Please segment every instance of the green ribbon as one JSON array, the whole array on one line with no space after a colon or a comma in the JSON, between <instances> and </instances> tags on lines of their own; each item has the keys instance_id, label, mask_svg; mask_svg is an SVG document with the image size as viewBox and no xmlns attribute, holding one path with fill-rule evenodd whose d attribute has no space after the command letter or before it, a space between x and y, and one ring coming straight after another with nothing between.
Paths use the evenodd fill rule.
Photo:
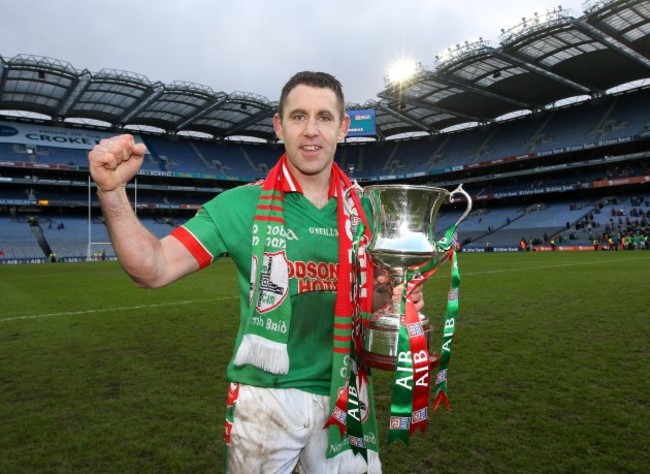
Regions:
<instances>
[{"instance_id":1,"label":"green ribbon","mask_svg":"<svg viewBox=\"0 0 650 474\"><path fill-rule=\"evenodd\" d=\"M406 324L400 324L397 349L396 368L394 373L388 439L389 444L399 439L408 444L414 422L420 422L423 430L426 425L426 408L413 411L414 389L413 356L411 350L411 341ZM423 281L428 278L451 256L453 261L452 270L451 287L455 290L454 294L455 310L450 310L450 301L448 295L448 307L445 324L445 331L443 340L444 360L444 386L437 383L440 378L440 371L436 379L436 397L441 389L446 401L446 376L451 348L451 342L445 338L453 336L453 326L457 312L457 289L460 281L455 251L455 240L456 226L452 226L435 245L438 254L443 254L439 257L432 259L424 265L418 268L407 268L404 277L405 287L400 304L400 317L405 314L407 294L407 283L417 278ZM427 372L426 381L430 380ZM447 328L450 323L450 333Z\"/></svg>"},{"instance_id":2,"label":"green ribbon","mask_svg":"<svg viewBox=\"0 0 650 474\"><path fill-rule=\"evenodd\" d=\"M408 444L411 425L411 420L413 397L413 366L409 351L410 347L410 341L408 333L404 325L400 325L398 336L398 345L396 365L393 380L393 386L391 400L391 409L389 423L388 444L400 439ZM403 301L400 305L400 310L402 314L404 313Z\"/></svg>"},{"instance_id":3,"label":"green ribbon","mask_svg":"<svg viewBox=\"0 0 650 474\"><path fill-rule=\"evenodd\" d=\"M460 285L460 277L456 253L452 247L452 262L450 288L449 287L447 306L441 350L441 361L436 379L436 387L434 395L433 409L434 413L438 408L440 401L444 403L448 410L450 409L447 393L447 380L448 368L451 355L453 336L455 331L456 321L459 305L458 296L458 289Z\"/></svg>"}]
</instances>

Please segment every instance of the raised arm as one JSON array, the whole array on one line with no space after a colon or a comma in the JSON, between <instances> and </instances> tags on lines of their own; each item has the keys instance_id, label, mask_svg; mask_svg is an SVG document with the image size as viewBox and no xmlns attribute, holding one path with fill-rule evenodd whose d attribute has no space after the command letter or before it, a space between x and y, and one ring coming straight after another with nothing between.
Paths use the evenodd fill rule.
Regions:
<instances>
[{"instance_id":1,"label":"raised arm","mask_svg":"<svg viewBox=\"0 0 650 474\"><path fill-rule=\"evenodd\" d=\"M167 236L160 240L156 237L139 221L132 208L126 192L126 184L136 175L142 164L147 147L140 143L136 143L132 135L121 135L100 141L89 154L89 162L91 175L98 188L98 193L103 213L114 250L123 268L138 286L149 288L164 286L198 269L200 265L187 249L174 237Z\"/></svg>"}]
</instances>

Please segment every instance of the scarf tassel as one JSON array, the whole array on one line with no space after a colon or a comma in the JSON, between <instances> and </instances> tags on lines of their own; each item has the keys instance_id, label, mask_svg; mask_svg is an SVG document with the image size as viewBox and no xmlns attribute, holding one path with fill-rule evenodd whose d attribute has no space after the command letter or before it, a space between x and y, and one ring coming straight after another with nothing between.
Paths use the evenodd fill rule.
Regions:
<instances>
[{"instance_id":1,"label":"scarf tassel","mask_svg":"<svg viewBox=\"0 0 650 474\"><path fill-rule=\"evenodd\" d=\"M287 374L289 371L289 357L286 344L275 342L255 334L245 334L242 339L240 346L235 356L234 363L237 367L246 364L251 364L267 372L277 374Z\"/></svg>"}]
</instances>

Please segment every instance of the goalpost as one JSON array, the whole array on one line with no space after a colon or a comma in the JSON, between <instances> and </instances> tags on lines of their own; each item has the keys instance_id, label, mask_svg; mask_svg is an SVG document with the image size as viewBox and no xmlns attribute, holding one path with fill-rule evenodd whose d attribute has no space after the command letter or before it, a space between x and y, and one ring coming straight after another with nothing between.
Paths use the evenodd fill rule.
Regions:
<instances>
[{"instance_id":1,"label":"goalpost","mask_svg":"<svg viewBox=\"0 0 650 474\"><path fill-rule=\"evenodd\" d=\"M88 177L88 204L87 202L88 213L87 232L88 230L86 261L101 261L106 260L107 251L113 251L112 242L97 241L93 241L92 228L92 189L95 185L89 175ZM137 216L137 177L134 181L134 211Z\"/></svg>"}]
</instances>

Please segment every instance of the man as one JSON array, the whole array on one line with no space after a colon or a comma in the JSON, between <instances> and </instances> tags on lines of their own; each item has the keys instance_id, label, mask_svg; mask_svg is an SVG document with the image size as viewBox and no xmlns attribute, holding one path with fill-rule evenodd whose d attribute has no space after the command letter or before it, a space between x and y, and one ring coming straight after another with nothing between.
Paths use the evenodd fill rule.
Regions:
<instances>
[{"instance_id":1,"label":"man","mask_svg":"<svg viewBox=\"0 0 650 474\"><path fill-rule=\"evenodd\" d=\"M344 442L331 440L338 427L324 428L350 368L345 346L349 347L351 327L335 321L348 321L356 304L351 300L351 221L366 221L358 197L349 198L350 181L333 161L338 141L343 140L350 124L340 83L328 73L302 72L292 77L282 90L278 111L273 118L275 131L287 150L265 181L227 191L205 204L195 217L159 241L138 221L128 201L124 186L137 174L147 148L128 134L101 141L89 154L91 175L95 181L113 247L124 269L139 286L151 288L164 286L215 261L221 254L228 253L237 265L241 296L241 322L233 357L226 370L231 383L228 398L226 469L230 472L353 472L381 472L376 451L368 451L368 464ZM360 305L368 309L372 293L372 280L359 290ZM423 306L421 289L411 296L419 311ZM396 288L392 298L401 298L401 288Z\"/></svg>"}]
</instances>

